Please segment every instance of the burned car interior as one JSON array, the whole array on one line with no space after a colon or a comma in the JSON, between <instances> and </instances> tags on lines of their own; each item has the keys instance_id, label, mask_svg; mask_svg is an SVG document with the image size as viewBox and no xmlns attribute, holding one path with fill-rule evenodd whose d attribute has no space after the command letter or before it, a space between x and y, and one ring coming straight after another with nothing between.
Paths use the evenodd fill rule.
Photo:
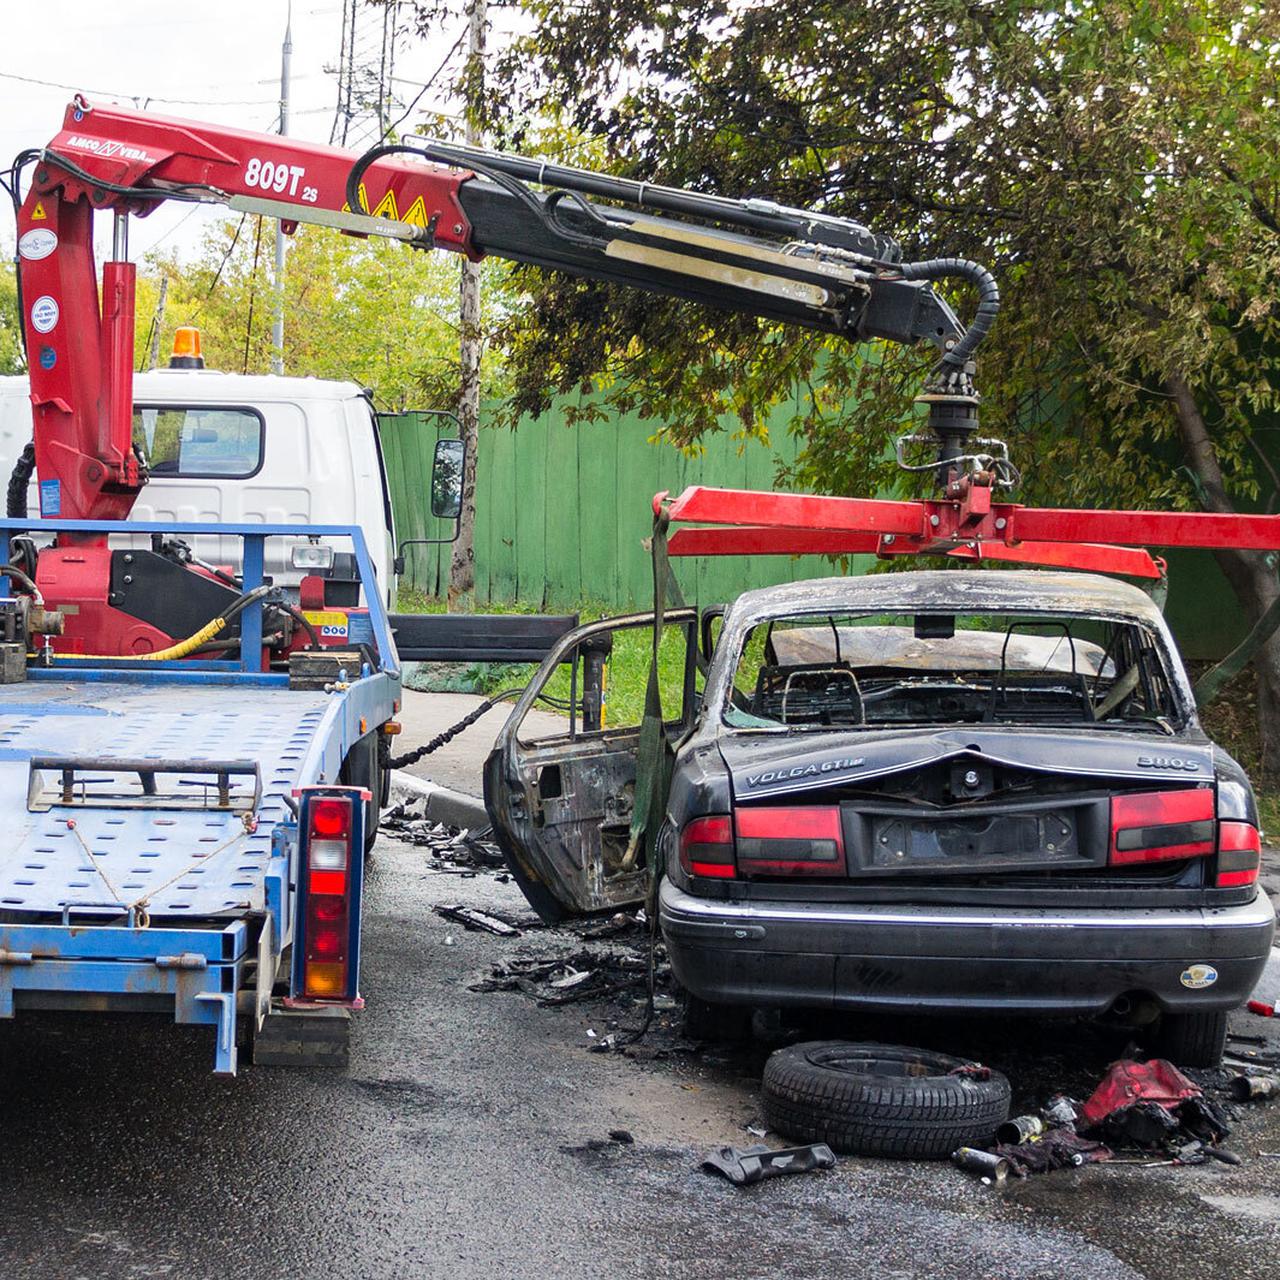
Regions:
<instances>
[{"instance_id":1,"label":"burned car interior","mask_svg":"<svg viewBox=\"0 0 1280 1280\"><path fill-rule=\"evenodd\" d=\"M1164 661L1152 635L1136 621L1086 616L960 614L870 615L845 617L807 613L773 618L753 626L743 643L724 720L735 729L806 729L957 724L1139 727L1172 733L1180 718Z\"/></svg>"}]
</instances>

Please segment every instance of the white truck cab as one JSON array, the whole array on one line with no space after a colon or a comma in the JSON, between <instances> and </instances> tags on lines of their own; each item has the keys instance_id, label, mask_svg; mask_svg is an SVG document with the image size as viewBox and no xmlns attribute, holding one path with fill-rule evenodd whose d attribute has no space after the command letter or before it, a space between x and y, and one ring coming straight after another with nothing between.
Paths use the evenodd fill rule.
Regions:
<instances>
[{"instance_id":1,"label":"white truck cab","mask_svg":"<svg viewBox=\"0 0 1280 1280\"><path fill-rule=\"evenodd\" d=\"M377 416L367 396L356 383L267 375L241 375L196 368L169 368L134 375L134 439L143 446L151 466L150 479L133 507L131 519L200 523L324 524L360 526L388 602L395 598L395 539L392 509L378 435ZM28 380L22 376L0 378L0 482L6 482L33 432ZM205 534L195 539L192 547L199 558L221 565L237 563L240 540ZM292 544L270 541L266 570L281 585L296 585L302 574L292 563ZM29 515L41 514L34 477L28 491Z\"/></svg>"}]
</instances>

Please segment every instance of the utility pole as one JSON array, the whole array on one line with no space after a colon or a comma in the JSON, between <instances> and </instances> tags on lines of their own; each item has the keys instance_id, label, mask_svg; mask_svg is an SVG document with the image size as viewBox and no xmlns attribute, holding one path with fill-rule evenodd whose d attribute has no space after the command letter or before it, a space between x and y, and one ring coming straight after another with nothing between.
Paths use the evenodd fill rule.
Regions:
<instances>
[{"instance_id":1,"label":"utility pole","mask_svg":"<svg viewBox=\"0 0 1280 1280\"><path fill-rule=\"evenodd\" d=\"M277 220L275 235L274 285L275 291L274 315L272 329L272 348L271 367L274 374L284 374L283 351L284 329L286 240L282 222ZM286 28L282 49L279 134L288 135L291 83L291 61L292 51L290 2L287 13Z\"/></svg>"},{"instance_id":2,"label":"utility pole","mask_svg":"<svg viewBox=\"0 0 1280 1280\"><path fill-rule=\"evenodd\" d=\"M160 278L158 298L152 325L151 339L149 345L147 370L155 370L158 366L160 345L166 309L168 274L162 274Z\"/></svg>"},{"instance_id":3,"label":"utility pole","mask_svg":"<svg viewBox=\"0 0 1280 1280\"><path fill-rule=\"evenodd\" d=\"M479 266L464 257L461 264L460 289L460 365L459 418L465 453L462 505L458 539L454 542L448 596L450 603L474 591L475 577L474 528L475 516L475 483L479 425L481 344L480 279ZM465 11L468 25L467 58L464 74L465 96L465 141L472 146L483 146L484 68L486 0L467 0Z\"/></svg>"}]
</instances>

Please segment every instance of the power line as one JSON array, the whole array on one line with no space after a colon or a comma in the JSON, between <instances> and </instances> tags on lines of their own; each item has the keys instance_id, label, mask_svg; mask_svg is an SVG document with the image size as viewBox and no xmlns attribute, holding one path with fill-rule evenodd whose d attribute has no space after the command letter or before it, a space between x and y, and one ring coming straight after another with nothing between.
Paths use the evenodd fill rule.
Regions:
<instances>
[{"instance_id":1,"label":"power line","mask_svg":"<svg viewBox=\"0 0 1280 1280\"><path fill-rule=\"evenodd\" d=\"M169 105L228 106L249 106L274 105L276 99L260 100L244 100L236 101L168 98L146 94L128 93L51 81L7 72L0 72L1 79L106 97L123 98L136 102L143 101Z\"/></svg>"}]
</instances>

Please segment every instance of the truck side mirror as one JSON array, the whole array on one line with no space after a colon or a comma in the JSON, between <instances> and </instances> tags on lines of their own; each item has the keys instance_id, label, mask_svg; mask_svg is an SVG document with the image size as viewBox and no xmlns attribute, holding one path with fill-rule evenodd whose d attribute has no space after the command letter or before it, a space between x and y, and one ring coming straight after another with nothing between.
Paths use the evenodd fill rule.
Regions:
<instances>
[{"instance_id":1,"label":"truck side mirror","mask_svg":"<svg viewBox=\"0 0 1280 1280\"><path fill-rule=\"evenodd\" d=\"M459 439L439 439L435 445L430 485L431 513L435 518L456 519L461 515L465 456L465 444Z\"/></svg>"}]
</instances>

